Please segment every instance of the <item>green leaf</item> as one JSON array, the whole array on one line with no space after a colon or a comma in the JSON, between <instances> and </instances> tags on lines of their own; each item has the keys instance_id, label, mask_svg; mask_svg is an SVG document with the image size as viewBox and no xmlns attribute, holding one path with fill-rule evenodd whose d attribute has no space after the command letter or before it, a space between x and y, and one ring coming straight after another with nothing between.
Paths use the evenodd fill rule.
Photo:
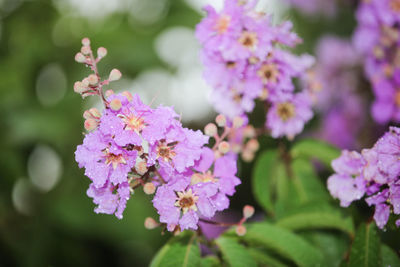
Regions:
<instances>
[{"instance_id":1,"label":"green leaf","mask_svg":"<svg viewBox=\"0 0 400 267\"><path fill-rule=\"evenodd\" d=\"M274 150L269 150L262 153L258 158L255 164L252 177L252 190L255 197L259 204L263 207L265 211L273 214L274 210L273 199L274 185L273 185L276 180L277 165L279 165L279 156L278 151Z\"/></svg>"},{"instance_id":2,"label":"green leaf","mask_svg":"<svg viewBox=\"0 0 400 267\"><path fill-rule=\"evenodd\" d=\"M248 252L245 247L238 243L236 239L227 237L220 237L215 241L221 252L224 260L229 266L234 267L239 267L243 266L250 267L256 267L257 265L254 260Z\"/></svg>"},{"instance_id":3,"label":"green leaf","mask_svg":"<svg viewBox=\"0 0 400 267\"><path fill-rule=\"evenodd\" d=\"M249 226L246 234L241 238L246 242L253 244L262 246L280 255L285 258L290 260L300 266L304 266L308 267L313 266L318 266L323 260L322 253L302 238L286 229L263 222L264 223L255 223Z\"/></svg>"},{"instance_id":4,"label":"green leaf","mask_svg":"<svg viewBox=\"0 0 400 267\"><path fill-rule=\"evenodd\" d=\"M196 267L200 265L200 249L196 239L196 234L188 232L190 233L183 233L178 236L174 237L163 246L155 256L150 264L150 267L180 267L178 266L187 267Z\"/></svg>"},{"instance_id":5,"label":"green leaf","mask_svg":"<svg viewBox=\"0 0 400 267\"><path fill-rule=\"evenodd\" d=\"M203 258L202 257L200 266L203 267L217 267L221 266L221 263L220 263L218 258L214 256L208 256Z\"/></svg>"},{"instance_id":6,"label":"green leaf","mask_svg":"<svg viewBox=\"0 0 400 267\"><path fill-rule=\"evenodd\" d=\"M352 236L354 235L354 228L352 220L350 217L344 218L341 216L339 212L310 212L308 213L295 214L284 218L278 221L276 224L281 227L294 231L300 230L315 229L334 229L342 231Z\"/></svg>"},{"instance_id":7,"label":"green leaf","mask_svg":"<svg viewBox=\"0 0 400 267\"><path fill-rule=\"evenodd\" d=\"M349 267L370 267L381 266L381 257L380 240L378 234L377 229L374 223L368 224L362 224L357 231L351 249L349 263Z\"/></svg>"},{"instance_id":8,"label":"green leaf","mask_svg":"<svg viewBox=\"0 0 400 267\"><path fill-rule=\"evenodd\" d=\"M277 259L270 255L266 252L259 249L252 248L248 250L248 251L253 258L255 259L258 264L265 265L269 267L283 267L288 266Z\"/></svg>"},{"instance_id":9,"label":"green leaf","mask_svg":"<svg viewBox=\"0 0 400 267\"><path fill-rule=\"evenodd\" d=\"M291 150L291 154L293 158L299 158L316 159L324 164L329 167L331 166L331 161L336 158L340 156L340 151L336 148L329 144L322 141L317 140L313 139L305 139L295 144Z\"/></svg>"},{"instance_id":10,"label":"green leaf","mask_svg":"<svg viewBox=\"0 0 400 267\"><path fill-rule=\"evenodd\" d=\"M400 259L396 252L394 251L388 246L384 244L383 243L381 247L382 259L382 266L399 267L400 267Z\"/></svg>"}]
</instances>

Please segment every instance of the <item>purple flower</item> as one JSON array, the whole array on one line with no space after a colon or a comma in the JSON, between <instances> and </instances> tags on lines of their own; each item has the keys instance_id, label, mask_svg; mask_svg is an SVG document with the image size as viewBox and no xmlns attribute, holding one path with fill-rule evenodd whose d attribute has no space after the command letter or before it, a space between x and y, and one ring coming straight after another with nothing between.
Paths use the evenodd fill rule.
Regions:
<instances>
[{"instance_id":1,"label":"purple flower","mask_svg":"<svg viewBox=\"0 0 400 267\"><path fill-rule=\"evenodd\" d=\"M313 115L310 105L311 105L310 100L306 94L299 93L293 96L294 97L289 96L279 101L274 102L267 115L267 120L266 125L271 131L271 136L275 138L285 136L289 139L293 139L295 135L296 135L302 131L305 123L311 119Z\"/></svg>"}]
</instances>

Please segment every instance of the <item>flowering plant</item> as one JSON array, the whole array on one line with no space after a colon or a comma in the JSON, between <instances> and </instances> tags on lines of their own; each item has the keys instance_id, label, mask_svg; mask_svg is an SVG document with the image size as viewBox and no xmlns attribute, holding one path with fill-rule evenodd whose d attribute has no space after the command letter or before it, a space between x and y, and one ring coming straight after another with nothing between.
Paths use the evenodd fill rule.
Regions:
<instances>
[{"instance_id":1,"label":"flowering plant","mask_svg":"<svg viewBox=\"0 0 400 267\"><path fill-rule=\"evenodd\" d=\"M100 47L95 57L89 38L83 38L81 51L74 56L76 61L89 67L94 72L74 85L74 90L83 97L96 95L100 97L104 107L102 111L92 108L84 112L86 134L82 144L76 148L75 159L91 181L87 194L94 201L96 213L114 214L118 219L122 219L127 202L140 187L147 195L153 195L152 203L159 216L158 220L145 218L145 228L172 232L174 236L153 259L151 266L255 266L260 265L337 266L342 263L357 267L360 262L369 262L371 266L379 266L382 261L387 262L384 253L394 256L390 264L398 262L395 254L385 244L381 247L377 228L400 226L400 128L393 127L371 148L359 152L345 150L340 154L339 150L329 144L313 139L294 140L303 130L305 125L313 116L312 105L323 114L331 114L320 103L336 95L332 91L344 84L352 87L349 76L339 73L341 68L362 62L360 57L324 61L324 52L317 53L317 64L312 56L305 54L298 56L288 50L301 42L289 21L274 26L270 16L256 10L257 1L226 0L223 9L219 12L210 6L205 7L206 17L197 25L196 36L202 46L201 57L204 67L204 77L213 89L212 101L219 115L201 131L185 128L173 108L164 106L152 107L141 100L139 95L128 92L116 93L111 90L104 91L104 87L121 78L121 72L114 68L106 79L101 78L97 65L107 54L107 49ZM397 47L398 21L396 6L389 11L391 17L382 16L377 10L387 8L387 3L381 5L370 1L359 5L358 18L368 24L367 31L361 24L355 35L355 43L372 29L389 38L382 48L364 62L367 75L370 80L377 67L390 67L390 74L372 79L373 88L377 93L378 84L390 84L394 89L397 75L396 61L389 52ZM241 159L250 162L256 157L252 179L252 192L260 210L245 204L241 215L235 222L227 222L221 212L227 210L238 187L248 177L241 177L237 167ZM330 197L329 192L344 208L365 196L365 202L374 208L373 215L355 231L355 224L352 218L346 215ZM261 128L252 125L251 115L257 104L262 105L265 122ZM350 57L354 51L348 42L330 38L327 47L349 52ZM331 258L327 257L329 247L319 245L324 240L352 245L338 250ZM269 136L275 146L259 153L260 141ZM382 115L380 111L373 116L378 121L397 120L391 108L390 116ZM346 146L354 140L353 131L343 139L336 139L338 145ZM371 13L380 17L378 30L370 25ZM220 228L217 237L209 238L210 226ZM352 114L357 117L365 105L361 100ZM331 172L331 165L335 173L328 178L326 187L321 177ZM326 96L319 92L323 87L332 88ZM356 97L356 93L350 88L345 95ZM371 10L371 2L376 4L375 11ZM339 121L345 120L339 111Z\"/></svg>"}]
</instances>

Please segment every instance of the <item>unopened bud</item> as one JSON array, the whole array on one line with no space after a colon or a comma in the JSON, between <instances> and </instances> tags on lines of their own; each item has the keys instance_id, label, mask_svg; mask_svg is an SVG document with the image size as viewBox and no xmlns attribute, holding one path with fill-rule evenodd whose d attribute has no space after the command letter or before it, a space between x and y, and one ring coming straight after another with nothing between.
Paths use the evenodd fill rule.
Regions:
<instances>
[{"instance_id":1,"label":"unopened bud","mask_svg":"<svg viewBox=\"0 0 400 267\"><path fill-rule=\"evenodd\" d=\"M97 75L93 74L92 74L88 76L88 81L90 85L94 86L98 84L99 80Z\"/></svg>"},{"instance_id":2,"label":"unopened bud","mask_svg":"<svg viewBox=\"0 0 400 267\"><path fill-rule=\"evenodd\" d=\"M252 125L248 125L244 128L243 133L244 137L247 138L254 138L256 136L256 132L253 126Z\"/></svg>"},{"instance_id":3,"label":"unopened bud","mask_svg":"<svg viewBox=\"0 0 400 267\"><path fill-rule=\"evenodd\" d=\"M98 122L94 119L86 119L84 123L84 126L87 131L91 131L97 128L98 124Z\"/></svg>"},{"instance_id":4,"label":"unopened bud","mask_svg":"<svg viewBox=\"0 0 400 267\"><path fill-rule=\"evenodd\" d=\"M77 81L76 83L75 81L74 87L74 91L77 93L81 94L85 92L87 88L87 87L84 86L82 82Z\"/></svg>"},{"instance_id":5,"label":"unopened bud","mask_svg":"<svg viewBox=\"0 0 400 267\"><path fill-rule=\"evenodd\" d=\"M253 216L255 211L254 207L250 205L245 205L243 209L243 217L247 219Z\"/></svg>"},{"instance_id":6,"label":"unopened bud","mask_svg":"<svg viewBox=\"0 0 400 267\"><path fill-rule=\"evenodd\" d=\"M242 148L243 147L239 144L237 144L233 143L231 146L231 150L235 153L237 154L240 153L240 152Z\"/></svg>"},{"instance_id":7,"label":"unopened bud","mask_svg":"<svg viewBox=\"0 0 400 267\"><path fill-rule=\"evenodd\" d=\"M220 152L223 154L227 154L225 153L229 152L230 148L230 144L228 142L225 141L221 142L218 146L219 153Z\"/></svg>"},{"instance_id":8,"label":"unopened bud","mask_svg":"<svg viewBox=\"0 0 400 267\"><path fill-rule=\"evenodd\" d=\"M151 230L157 228L159 225L153 218L149 217L148 216L145 220L144 225L146 229Z\"/></svg>"},{"instance_id":9,"label":"unopened bud","mask_svg":"<svg viewBox=\"0 0 400 267\"><path fill-rule=\"evenodd\" d=\"M263 88L259 97L261 100L267 100L269 95L269 92L267 88Z\"/></svg>"},{"instance_id":10,"label":"unopened bud","mask_svg":"<svg viewBox=\"0 0 400 267\"><path fill-rule=\"evenodd\" d=\"M83 63L86 62L86 58L83 54L79 52L79 54L78 52L75 56L75 61L79 63Z\"/></svg>"},{"instance_id":11,"label":"unopened bud","mask_svg":"<svg viewBox=\"0 0 400 267\"><path fill-rule=\"evenodd\" d=\"M85 46L89 46L90 44L90 39L86 37L87 38L83 38L82 41L82 45Z\"/></svg>"},{"instance_id":12,"label":"unopened bud","mask_svg":"<svg viewBox=\"0 0 400 267\"><path fill-rule=\"evenodd\" d=\"M256 152L259 148L259 141L258 143L257 139L251 139L247 142L246 147L246 148L254 152Z\"/></svg>"},{"instance_id":13,"label":"unopened bud","mask_svg":"<svg viewBox=\"0 0 400 267\"><path fill-rule=\"evenodd\" d=\"M97 49L97 54L98 58L102 58L106 56L107 54L107 49L103 47L101 47Z\"/></svg>"},{"instance_id":14,"label":"unopened bud","mask_svg":"<svg viewBox=\"0 0 400 267\"><path fill-rule=\"evenodd\" d=\"M247 162L251 162L254 158L254 152L248 149L244 149L242 152L241 156L244 161Z\"/></svg>"},{"instance_id":15,"label":"unopened bud","mask_svg":"<svg viewBox=\"0 0 400 267\"><path fill-rule=\"evenodd\" d=\"M218 126L220 127L224 127L226 124L226 118L223 114L219 114L216 118L215 120Z\"/></svg>"},{"instance_id":16,"label":"unopened bud","mask_svg":"<svg viewBox=\"0 0 400 267\"><path fill-rule=\"evenodd\" d=\"M88 87L89 85L89 80L87 77L83 79L82 82L83 86Z\"/></svg>"},{"instance_id":17,"label":"unopened bud","mask_svg":"<svg viewBox=\"0 0 400 267\"><path fill-rule=\"evenodd\" d=\"M137 163L135 168L137 173L141 175L144 175L148 170L147 165L145 161L139 161L141 162Z\"/></svg>"},{"instance_id":18,"label":"unopened bud","mask_svg":"<svg viewBox=\"0 0 400 267\"><path fill-rule=\"evenodd\" d=\"M118 99L113 99L110 103L110 108L115 111L121 110L120 109L122 105L121 101Z\"/></svg>"},{"instance_id":19,"label":"unopened bud","mask_svg":"<svg viewBox=\"0 0 400 267\"><path fill-rule=\"evenodd\" d=\"M155 185L153 183L149 182L150 183L146 183L143 187L143 192L144 190L145 194L149 195L154 194L154 193L156 189Z\"/></svg>"},{"instance_id":20,"label":"unopened bud","mask_svg":"<svg viewBox=\"0 0 400 267\"><path fill-rule=\"evenodd\" d=\"M109 77L109 81L116 81L120 79L122 75L120 71L117 69L113 69L110 73Z\"/></svg>"},{"instance_id":21,"label":"unopened bud","mask_svg":"<svg viewBox=\"0 0 400 267\"><path fill-rule=\"evenodd\" d=\"M215 150L214 153L214 158L217 159L221 157L223 155L217 150Z\"/></svg>"},{"instance_id":22,"label":"unopened bud","mask_svg":"<svg viewBox=\"0 0 400 267\"><path fill-rule=\"evenodd\" d=\"M127 98L129 102L133 100L133 98L132 94L128 91L123 91L125 92L120 93Z\"/></svg>"},{"instance_id":23,"label":"unopened bud","mask_svg":"<svg viewBox=\"0 0 400 267\"><path fill-rule=\"evenodd\" d=\"M241 225L238 225L235 230L237 235L239 236L243 236L245 235L247 231L245 226Z\"/></svg>"},{"instance_id":24,"label":"unopened bud","mask_svg":"<svg viewBox=\"0 0 400 267\"><path fill-rule=\"evenodd\" d=\"M89 55L91 52L91 50L89 46L83 46L81 49L81 53L84 55Z\"/></svg>"},{"instance_id":25,"label":"unopened bud","mask_svg":"<svg viewBox=\"0 0 400 267\"><path fill-rule=\"evenodd\" d=\"M114 94L114 91L110 89L106 91L105 94L106 97L109 97Z\"/></svg>"},{"instance_id":26,"label":"unopened bud","mask_svg":"<svg viewBox=\"0 0 400 267\"><path fill-rule=\"evenodd\" d=\"M209 136L215 136L217 133L217 128L215 124L213 123L209 123L205 126L204 130L205 134Z\"/></svg>"},{"instance_id":27,"label":"unopened bud","mask_svg":"<svg viewBox=\"0 0 400 267\"><path fill-rule=\"evenodd\" d=\"M235 128L239 128L243 126L244 122L243 118L242 118L238 116L234 118L233 121L233 127Z\"/></svg>"},{"instance_id":28,"label":"unopened bud","mask_svg":"<svg viewBox=\"0 0 400 267\"><path fill-rule=\"evenodd\" d=\"M92 116L96 118L100 118L101 116L101 115L100 111L96 108L91 108L90 110L89 108L89 112L93 115Z\"/></svg>"}]
</instances>

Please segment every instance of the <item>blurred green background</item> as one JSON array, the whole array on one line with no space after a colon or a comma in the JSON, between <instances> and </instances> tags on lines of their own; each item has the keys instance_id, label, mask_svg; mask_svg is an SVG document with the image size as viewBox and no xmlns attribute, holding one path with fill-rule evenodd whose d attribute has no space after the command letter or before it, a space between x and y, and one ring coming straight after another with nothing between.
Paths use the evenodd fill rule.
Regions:
<instances>
[{"instance_id":1,"label":"blurred green background","mask_svg":"<svg viewBox=\"0 0 400 267\"><path fill-rule=\"evenodd\" d=\"M100 62L100 71L105 77L112 68L119 68L125 78L111 86L117 91L123 88L139 93L146 103L154 102L172 105L182 114L185 125L194 128L202 128L205 122L212 119L212 109L207 101L208 88L201 77L201 66L198 60L198 45L194 38L194 28L201 18L200 6L208 1L186 0L30 0L0 0L0 266L146 266L159 247L167 240L168 235L161 235L159 230L149 231L143 228L144 219L149 216L157 217L149 198L139 189L128 203L123 220L107 215L98 215L93 212L94 205L86 193L89 182L74 160L75 147L82 142L83 122L82 114L84 110L100 104L91 98L83 100L72 90L74 82L85 77L90 72L74 60L74 55L81 48L80 40L84 37L90 37L94 49L102 45L108 49L108 56ZM261 1L267 10L276 12L276 18L282 17L294 20L295 28L306 42L298 50L311 52L319 36L328 31L349 37L355 25L350 8L343 9L335 21L320 17L306 19L298 14L285 12L277 1ZM241 164L241 175L243 183L233 201L233 208L238 210L246 203L254 204L249 188L250 164ZM265 145L271 144L271 140L267 139L261 142ZM259 117L260 123L265 118Z\"/></svg>"}]
</instances>

